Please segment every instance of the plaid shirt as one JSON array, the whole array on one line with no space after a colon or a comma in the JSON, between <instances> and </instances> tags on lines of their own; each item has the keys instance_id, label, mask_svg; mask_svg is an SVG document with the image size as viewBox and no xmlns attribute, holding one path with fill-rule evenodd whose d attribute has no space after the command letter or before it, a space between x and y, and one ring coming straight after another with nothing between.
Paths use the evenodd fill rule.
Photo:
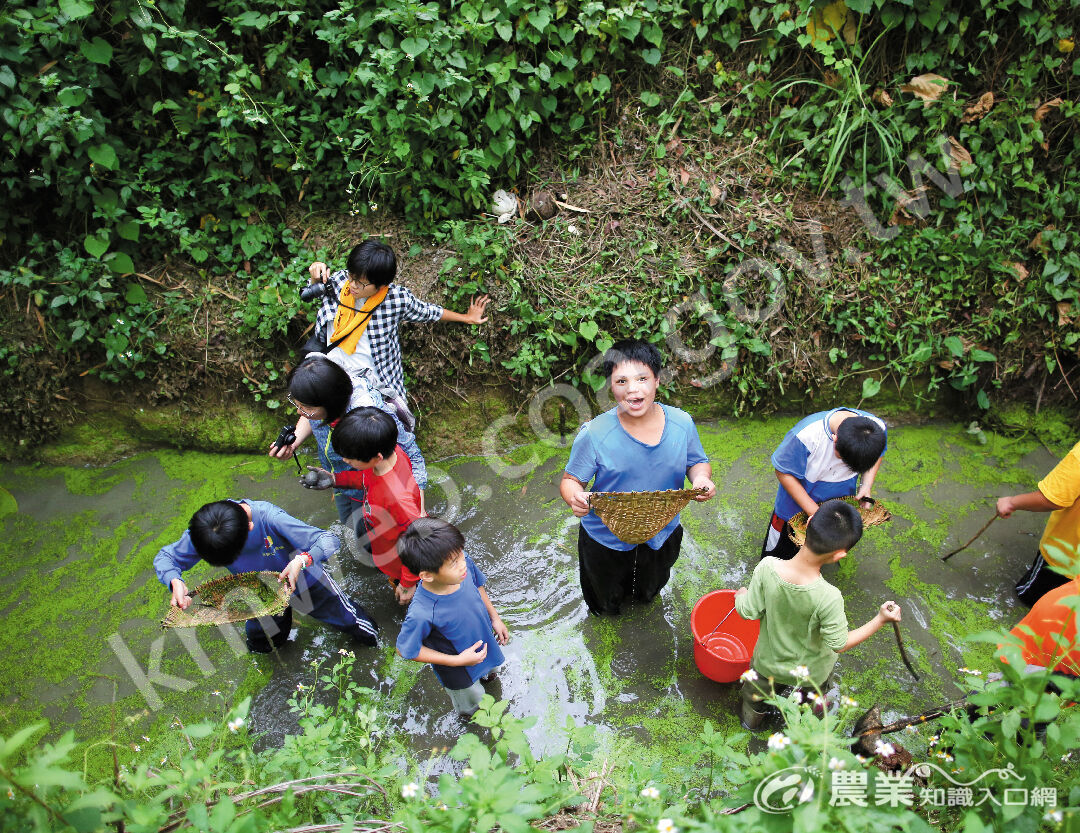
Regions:
<instances>
[{"instance_id":1,"label":"plaid shirt","mask_svg":"<svg viewBox=\"0 0 1080 833\"><path fill-rule=\"evenodd\" d=\"M401 321L428 322L440 320L444 307L419 300L405 286L391 282L384 300L373 312L366 330L376 368L382 384L389 387L404 399L405 391L398 327ZM327 283L332 292L328 291L317 314L317 330L323 334L328 345L341 291L348 278L348 270L340 270L329 275Z\"/></svg>"}]
</instances>

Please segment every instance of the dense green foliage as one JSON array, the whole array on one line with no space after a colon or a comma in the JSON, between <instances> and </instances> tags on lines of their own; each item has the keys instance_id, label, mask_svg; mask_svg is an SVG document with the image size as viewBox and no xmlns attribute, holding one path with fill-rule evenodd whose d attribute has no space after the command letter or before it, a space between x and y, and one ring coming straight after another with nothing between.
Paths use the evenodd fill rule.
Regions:
<instances>
[{"instance_id":1,"label":"dense green foliage","mask_svg":"<svg viewBox=\"0 0 1080 833\"><path fill-rule=\"evenodd\" d=\"M112 1L19 2L0 11L0 114L7 153L1 161L0 276L18 336L0 355L8 379L18 384L18 357L39 353L69 376L86 370L111 380L140 377L171 352L184 353L182 321L217 302L242 336L283 338L305 310L295 296L303 265L313 259L300 231L316 216L398 214L470 263L470 279L448 287L453 304L475 289L494 291L501 306L497 330L472 355L532 385L571 369L577 380L591 350L630 330L665 337L665 314L700 288L724 331L696 336L716 349L714 364L740 362L734 376L741 399L751 403L784 387L812 388L824 378L867 373L862 393L872 397L890 374L899 387L915 375L977 394L983 407L996 386L1075 367L1080 278L1075 33L1078 11L1070 0L968 0L958 3L859 0L848 3L657 0L425 4ZM491 191L563 170L570 179L582 172L594 147L650 160L653 225L638 227L635 238L598 247L586 279L609 279L565 303L542 286L560 257L528 259L522 249L539 231L508 232L467 217L488 208ZM804 238L787 257L792 185L846 199L863 217L813 275L797 262L822 259ZM778 315L765 322L739 312L760 281L723 277L756 257L774 264L786 294ZM664 240L665 228L697 222L692 211L723 227L728 244ZM738 168L746 194L713 211L715 180ZM162 260L182 276L184 290L135 276ZM784 217L760 220L761 196L783 182ZM696 138L695 181L688 187L677 138ZM261 362L241 374L251 390L272 399ZM786 358L788 343L830 358L825 366ZM609 225L587 228L587 237L618 238ZM902 86L930 72L944 80L921 85ZM736 167L727 150L753 149ZM562 216L548 223L561 234L572 223ZM701 257L684 268L687 245Z\"/></svg>"},{"instance_id":2,"label":"dense green foliage","mask_svg":"<svg viewBox=\"0 0 1080 833\"><path fill-rule=\"evenodd\" d=\"M353 655L345 655L329 668L314 667L311 685L301 683L289 703L302 729L279 749L257 753L225 743L230 733L245 732L248 699L228 710L221 720L175 728L187 742L175 756L127 767L116 763L112 777L94 784L69 761L75 743L70 732L55 743L26 748L41 726L28 726L0 743L0 828L43 831L202 831L337 830L527 832L533 823L570 807L582 831L591 831L595 819L667 833L679 830L726 831L870 830L924 833L933 830L998 831L1072 830L1080 812L1080 787L1074 785L1076 763L1067 763L1080 742L1080 715L1062 705L1080 696L1080 683L1067 681L1061 694L1044 692L1047 675L1019 673L1017 664L1001 665L1009 686L975 684L973 719L950 716L935 737L902 736L918 755L943 767L926 770L923 796L992 771L1016 767L1027 786L1053 792L1054 802L1007 803L997 777L979 786L996 798L961 805L918 807L915 783L893 792L841 729L861 711L848 699L835 715L816 718L807 704L774 698L787 723L782 733L771 735L767 750L749 756L738 750L742 737L721 737L707 721L698 737L687 739L682 760L669 762L671 775L637 765L626 741L609 771L607 758L597 774L598 745L592 727L567 724L563 752L536 759L525 733L536 719L517 719L488 695L474 719L489 740L465 733L449 754L456 771L432 776L432 761L400 765L402 750L383 725L376 694L352 682ZM758 785L790 771L800 775L783 812L767 812L754 802ZM830 776L838 771L866 776L865 807L834 800L841 793ZM1045 733L1035 730L1036 721L1050 723Z\"/></svg>"}]
</instances>

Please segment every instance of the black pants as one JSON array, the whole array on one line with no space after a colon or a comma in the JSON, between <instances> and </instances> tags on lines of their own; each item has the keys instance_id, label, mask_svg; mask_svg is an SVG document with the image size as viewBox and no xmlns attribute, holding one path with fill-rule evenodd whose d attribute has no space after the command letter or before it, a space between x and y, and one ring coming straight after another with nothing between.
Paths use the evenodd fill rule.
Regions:
<instances>
[{"instance_id":1,"label":"black pants","mask_svg":"<svg viewBox=\"0 0 1080 833\"><path fill-rule=\"evenodd\" d=\"M619 615L623 601L651 602L669 581L671 568L679 557L683 530L680 524L657 551L642 543L629 551L610 549L591 538L583 527L579 527L578 545L580 580L583 596L590 613L594 615Z\"/></svg>"},{"instance_id":2,"label":"black pants","mask_svg":"<svg viewBox=\"0 0 1080 833\"><path fill-rule=\"evenodd\" d=\"M799 549L791 539L790 536L792 529L789 523L781 519L774 513L771 517L763 545L760 558L771 556L783 560L789 560L795 556ZM772 542L772 547L770 550L770 542Z\"/></svg>"},{"instance_id":3,"label":"black pants","mask_svg":"<svg viewBox=\"0 0 1080 833\"><path fill-rule=\"evenodd\" d=\"M281 647L287 640L291 629L293 606L302 614L307 615L350 635L362 645L371 647L377 644L377 626L362 606L346 596L328 574L322 573L317 581L309 581L310 573L302 572L290 604L282 614L246 620L245 626L248 649L256 653L268 653L274 648Z\"/></svg>"},{"instance_id":4,"label":"black pants","mask_svg":"<svg viewBox=\"0 0 1080 833\"><path fill-rule=\"evenodd\" d=\"M1040 552L1038 552L1033 562L1025 573L1017 582L1015 588L1017 595L1021 602L1030 607L1044 595L1069 581L1068 577L1056 572L1050 568Z\"/></svg>"}]
</instances>

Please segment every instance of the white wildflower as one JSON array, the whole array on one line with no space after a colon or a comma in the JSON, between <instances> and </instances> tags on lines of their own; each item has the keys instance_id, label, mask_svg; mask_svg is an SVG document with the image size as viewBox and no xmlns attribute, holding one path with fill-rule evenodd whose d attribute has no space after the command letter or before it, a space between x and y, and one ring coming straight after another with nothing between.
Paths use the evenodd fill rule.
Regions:
<instances>
[{"instance_id":1,"label":"white wildflower","mask_svg":"<svg viewBox=\"0 0 1080 833\"><path fill-rule=\"evenodd\" d=\"M221 696L221 692L219 690L215 690L211 692L212 696L216 696L220 697Z\"/></svg>"},{"instance_id":2,"label":"white wildflower","mask_svg":"<svg viewBox=\"0 0 1080 833\"><path fill-rule=\"evenodd\" d=\"M846 766L846 762L840 759L835 757L831 757L828 764L828 768L833 771L843 770Z\"/></svg>"},{"instance_id":3,"label":"white wildflower","mask_svg":"<svg viewBox=\"0 0 1080 833\"><path fill-rule=\"evenodd\" d=\"M787 696L791 701L797 704L801 704L804 700L804 696L800 689L795 689Z\"/></svg>"},{"instance_id":4,"label":"white wildflower","mask_svg":"<svg viewBox=\"0 0 1080 833\"><path fill-rule=\"evenodd\" d=\"M868 759L864 756L860 755L857 754L855 757L860 764L864 764L866 763Z\"/></svg>"},{"instance_id":5,"label":"white wildflower","mask_svg":"<svg viewBox=\"0 0 1080 833\"><path fill-rule=\"evenodd\" d=\"M161 760L159 764L160 766L164 766L168 760L168 756L164 756Z\"/></svg>"},{"instance_id":6,"label":"white wildflower","mask_svg":"<svg viewBox=\"0 0 1080 833\"><path fill-rule=\"evenodd\" d=\"M470 767L465 767L462 771L461 776L464 778L471 778L475 777L474 770Z\"/></svg>"},{"instance_id":7,"label":"white wildflower","mask_svg":"<svg viewBox=\"0 0 1080 833\"><path fill-rule=\"evenodd\" d=\"M769 748L775 751L779 751L791 744L791 739L783 734L781 733L773 733L768 739L767 744Z\"/></svg>"},{"instance_id":8,"label":"white wildflower","mask_svg":"<svg viewBox=\"0 0 1080 833\"><path fill-rule=\"evenodd\" d=\"M243 718L238 717L233 720L228 721L227 725L230 731L234 733L245 724Z\"/></svg>"},{"instance_id":9,"label":"white wildflower","mask_svg":"<svg viewBox=\"0 0 1080 833\"><path fill-rule=\"evenodd\" d=\"M148 736L142 735L144 736L141 736L144 741L149 743L150 742L150 738Z\"/></svg>"},{"instance_id":10,"label":"white wildflower","mask_svg":"<svg viewBox=\"0 0 1080 833\"><path fill-rule=\"evenodd\" d=\"M940 739L938 735L932 735L928 740L928 746L933 746L938 743Z\"/></svg>"},{"instance_id":11,"label":"white wildflower","mask_svg":"<svg viewBox=\"0 0 1080 833\"><path fill-rule=\"evenodd\" d=\"M303 683L298 683L296 689L299 693L307 689L306 688Z\"/></svg>"},{"instance_id":12,"label":"white wildflower","mask_svg":"<svg viewBox=\"0 0 1080 833\"><path fill-rule=\"evenodd\" d=\"M982 672L976 669L969 669L965 667L961 667L958 672L962 673L967 674L975 676L981 676Z\"/></svg>"},{"instance_id":13,"label":"white wildflower","mask_svg":"<svg viewBox=\"0 0 1080 833\"><path fill-rule=\"evenodd\" d=\"M904 732L910 735L914 735L918 733L918 728L914 725L910 725L904 728Z\"/></svg>"},{"instance_id":14,"label":"white wildflower","mask_svg":"<svg viewBox=\"0 0 1080 833\"><path fill-rule=\"evenodd\" d=\"M9 787L7 791L7 798L10 800L14 800L15 796L13 790Z\"/></svg>"},{"instance_id":15,"label":"white wildflower","mask_svg":"<svg viewBox=\"0 0 1080 833\"><path fill-rule=\"evenodd\" d=\"M858 707L858 702L852 698L844 694L841 698L841 705L848 707Z\"/></svg>"},{"instance_id":16,"label":"white wildflower","mask_svg":"<svg viewBox=\"0 0 1080 833\"><path fill-rule=\"evenodd\" d=\"M660 797L658 789L653 786L647 786L641 790L641 796L651 799L656 799Z\"/></svg>"},{"instance_id":17,"label":"white wildflower","mask_svg":"<svg viewBox=\"0 0 1080 833\"><path fill-rule=\"evenodd\" d=\"M411 782L402 786L401 791L402 797L408 799L415 797L418 791L418 784Z\"/></svg>"},{"instance_id":18,"label":"white wildflower","mask_svg":"<svg viewBox=\"0 0 1080 833\"><path fill-rule=\"evenodd\" d=\"M338 654L343 656L347 655L348 652L343 648L342 648L338 650Z\"/></svg>"},{"instance_id":19,"label":"white wildflower","mask_svg":"<svg viewBox=\"0 0 1080 833\"><path fill-rule=\"evenodd\" d=\"M790 674L797 679L809 679L809 670L807 666L803 665L799 665L790 671Z\"/></svg>"},{"instance_id":20,"label":"white wildflower","mask_svg":"<svg viewBox=\"0 0 1080 833\"><path fill-rule=\"evenodd\" d=\"M1047 813L1043 816L1044 821L1059 823L1063 820L1064 816L1062 810L1055 810Z\"/></svg>"},{"instance_id":21,"label":"white wildflower","mask_svg":"<svg viewBox=\"0 0 1080 833\"><path fill-rule=\"evenodd\" d=\"M882 757L889 757L896 754L896 748L890 743L885 742L878 739L875 745L875 753Z\"/></svg>"},{"instance_id":22,"label":"white wildflower","mask_svg":"<svg viewBox=\"0 0 1080 833\"><path fill-rule=\"evenodd\" d=\"M759 677L755 670L751 668L743 672L740 676L740 680L744 682L751 682L756 681Z\"/></svg>"},{"instance_id":23,"label":"white wildflower","mask_svg":"<svg viewBox=\"0 0 1080 833\"><path fill-rule=\"evenodd\" d=\"M673 823L671 819L663 818L657 822L657 829L658 833L677 833L678 828Z\"/></svg>"},{"instance_id":24,"label":"white wildflower","mask_svg":"<svg viewBox=\"0 0 1080 833\"><path fill-rule=\"evenodd\" d=\"M816 691L812 691L807 694L808 700L812 702L817 703L822 697Z\"/></svg>"},{"instance_id":25,"label":"white wildflower","mask_svg":"<svg viewBox=\"0 0 1080 833\"><path fill-rule=\"evenodd\" d=\"M133 744L133 748L135 752L141 752L141 746L137 744Z\"/></svg>"}]
</instances>

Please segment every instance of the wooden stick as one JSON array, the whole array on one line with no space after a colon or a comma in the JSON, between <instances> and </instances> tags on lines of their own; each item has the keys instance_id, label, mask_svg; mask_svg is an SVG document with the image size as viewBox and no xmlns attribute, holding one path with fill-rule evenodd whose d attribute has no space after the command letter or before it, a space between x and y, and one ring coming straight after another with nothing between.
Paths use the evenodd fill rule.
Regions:
<instances>
[{"instance_id":1,"label":"wooden stick","mask_svg":"<svg viewBox=\"0 0 1080 833\"><path fill-rule=\"evenodd\" d=\"M961 698L939 707L921 713L913 717L903 718L887 725L867 728L860 732L858 737L864 737L870 735L894 733L912 725L916 725L936 719L966 706L967 698Z\"/></svg>"},{"instance_id":2,"label":"wooden stick","mask_svg":"<svg viewBox=\"0 0 1080 833\"><path fill-rule=\"evenodd\" d=\"M894 620L892 623L896 640L900 654L905 665L916 681L919 681L920 678L914 669L905 649L898 623Z\"/></svg>"},{"instance_id":3,"label":"wooden stick","mask_svg":"<svg viewBox=\"0 0 1080 833\"><path fill-rule=\"evenodd\" d=\"M976 539L980 537L983 532L999 517L995 510L995 513L976 533L973 537L962 546L950 552L942 557L943 562L948 560L949 558L965 549L973 543Z\"/></svg>"}]
</instances>

